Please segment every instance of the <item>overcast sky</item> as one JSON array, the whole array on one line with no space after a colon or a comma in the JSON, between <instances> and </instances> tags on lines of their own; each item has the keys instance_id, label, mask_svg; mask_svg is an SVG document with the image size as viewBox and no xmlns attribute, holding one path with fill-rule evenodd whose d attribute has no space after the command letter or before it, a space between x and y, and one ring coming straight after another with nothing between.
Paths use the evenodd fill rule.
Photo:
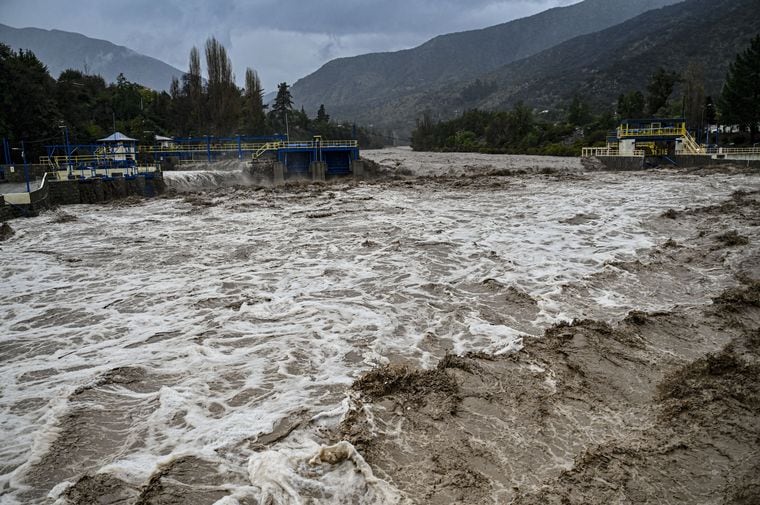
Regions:
<instances>
[{"instance_id":1,"label":"overcast sky","mask_svg":"<svg viewBox=\"0 0 760 505\"><path fill-rule=\"evenodd\" d=\"M481 28L533 14L552 7L576 3L580 0L247 0L67 0L0 0L0 22L18 28L29 26L78 32L90 37L108 40L162 60L185 71L189 50L194 44L201 49L206 38L213 35L225 45L232 60L237 80L241 81L247 66L256 69L269 92L281 81L291 83L312 72L331 59L370 52L391 51L413 47L438 34Z\"/></svg>"}]
</instances>

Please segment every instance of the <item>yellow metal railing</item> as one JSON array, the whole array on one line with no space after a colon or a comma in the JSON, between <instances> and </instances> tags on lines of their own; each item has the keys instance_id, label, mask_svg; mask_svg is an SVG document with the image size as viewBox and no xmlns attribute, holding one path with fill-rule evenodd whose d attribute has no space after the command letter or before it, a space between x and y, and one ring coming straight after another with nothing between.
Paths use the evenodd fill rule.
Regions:
<instances>
[{"instance_id":1,"label":"yellow metal railing","mask_svg":"<svg viewBox=\"0 0 760 505\"><path fill-rule=\"evenodd\" d=\"M278 149L281 143L282 142L272 142L264 144L257 149L253 154L253 158L258 158L263 155L266 151L271 150Z\"/></svg>"},{"instance_id":2,"label":"yellow metal railing","mask_svg":"<svg viewBox=\"0 0 760 505\"><path fill-rule=\"evenodd\" d=\"M263 143L217 143L207 144L203 143L193 144L177 144L165 147L155 146L141 146L139 150L143 153L153 154L156 153L205 153L210 152L214 153L223 152L253 151L253 155L256 159L267 151L285 148L296 148L313 149L317 147L324 148L345 147L350 148L354 148L358 147L358 141L354 140L335 140L333 141L278 141Z\"/></svg>"},{"instance_id":3,"label":"yellow metal railing","mask_svg":"<svg viewBox=\"0 0 760 505\"><path fill-rule=\"evenodd\" d=\"M686 151L691 154L705 154L706 151L704 147L700 146L692 136L687 132L684 133L683 140L684 146Z\"/></svg>"},{"instance_id":4,"label":"yellow metal railing","mask_svg":"<svg viewBox=\"0 0 760 505\"><path fill-rule=\"evenodd\" d=\"M242 143L238 145L237 143L214 143L210 144L201 143L197 144L178 144L171 146L164 147L156 146L140 146L139 151L145 153L160 153L183 152L223 152L243 150L249 151L251 150L255 151L266 145L265 143Z\"/></svg>"},{"instance_id":5,"label":"yellow metal railing","mask_svg":"<svg viewBox=\"0 0 760 505\"><path fill-rule=\"evenodd\" d=\"M203 143L193 144L177 144L165 147L155 146L139 146L139 152L148 154L195 153L210 153L252 151L254 158L258 158L268 151L286 148L294 149L295 148L306 149L343 147L348 148L358 148L358 140L326 140L324 141L277 141L262 143L223 143L207 144ZM136 153L123 153L110 151L104 148L99 148L94 154L82 155L74 155L44 156L40 157L40 163L56 168L63 166L68 162L74 164L96 162L100 163L110 161L117 157L121 158L127 155L133 160Z\"/></svg>"},{"instance_id":6,"label":"yellow metal railing","mask_svg":"<svg viewBox=\"0 0 760 505\"><path fill-rule=\"evenodd\" d=\"M661 127L639 128L633 127L629 128L628 125L620 125L617 129L618 138L656 136L683 136L688 134L685 124L683 124L676 127Z\"/></svg>"}]
</instances>

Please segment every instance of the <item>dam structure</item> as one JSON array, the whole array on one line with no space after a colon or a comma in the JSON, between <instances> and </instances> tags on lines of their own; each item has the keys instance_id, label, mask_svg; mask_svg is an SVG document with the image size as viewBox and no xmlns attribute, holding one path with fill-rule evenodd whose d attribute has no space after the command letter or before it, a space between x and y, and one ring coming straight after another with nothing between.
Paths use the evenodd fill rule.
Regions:
<instances>
[{"instance_id":1,"label":"dam structure","mask_svg":"<svg viewBox=\"0 0 760 505\"><path fill-rule=\"evenodd\" d=\"M648 119L623 119L615 130L608 133L605 147L583 147L582 158L597 158L609 169L639 169L658 165L689 166L721 164L727 162L744 162L755 165L760 164L760 148L756 145L749 147L721 147L697 143L684 118L650 118Z\"/></svg>"}]
</instances>

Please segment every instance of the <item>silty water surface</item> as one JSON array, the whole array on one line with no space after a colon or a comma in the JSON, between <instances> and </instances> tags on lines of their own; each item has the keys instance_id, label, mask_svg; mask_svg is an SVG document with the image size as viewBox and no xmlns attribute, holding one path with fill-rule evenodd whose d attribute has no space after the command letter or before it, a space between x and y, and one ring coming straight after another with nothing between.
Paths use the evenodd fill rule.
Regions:
<instances>
[{"instance_id":1,"label":"silty water surface","mask_svg":"<svg viewBox=\"0 0 760 505\"><path fill-rule=\"evenodd\" d=\"M163 465L188 455L212 463L226 504L269 496L284 503L295 503L308 494L318 503L348 502L383 503L401 499L391 486L373 477L370 470L303 470L321 441L314 426L335 424L345 409L346 389L361 372L390 361L432 366L445 351L519 351L522 333L536 334L558 320L585 315L619 318L632 308L654 310L674 304L672 293L655 296L595 288L591 301L564 300L562 286L574 285L669 238L654 235L643 224L666 209L718 202L737 189L758 184L742 175L703 178L681 174L603 174L575 177L527 176L471 186L432 182L337 185L295 191L227 190L191 198L156 199L134 206L88 205L65 208L79 220L56 224L51 214L12 222L18 233L1 247L0 334L0 420L4 441L0 449L0 492L4 503L49 503L83 473L107 472L138 487ZM263 452L256 440L291 419L315 420ZM505 309L491 282L536 302ZM721 278L680 298L679 303L699 303L719 290Z\"/></svg>"}]
</instances>

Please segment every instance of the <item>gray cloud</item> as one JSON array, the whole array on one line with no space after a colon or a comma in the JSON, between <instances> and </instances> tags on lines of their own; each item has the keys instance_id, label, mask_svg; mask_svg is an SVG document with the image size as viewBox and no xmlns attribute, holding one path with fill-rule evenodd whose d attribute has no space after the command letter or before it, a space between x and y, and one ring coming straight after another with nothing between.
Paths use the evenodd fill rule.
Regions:
<instances>
[{"instance_id":1,"label":"gray cloud","mask_svg":"<svg viewBox=\"0 0 760 505\"><path fill-rule=\"evenodd\" d=\"M188 52L193 45L201 48L206 38L213 35L227 47L240 82L246 67L256 68L267 90L274 89L277 82L292 82L318 68L330 59L378 51L391 51L415 46L438 34L481 28L533 14L552 7L575 3L580 0L311 0L217 0L210 2L199 0L126 0L121 2L97 0L73 0L66 2L51 0L2 0L0 7L0 22L17 27L32 26L78 32L91 37L104 39L165 61L181 69L186 68Z\"/></svg>"}]
</instances>

